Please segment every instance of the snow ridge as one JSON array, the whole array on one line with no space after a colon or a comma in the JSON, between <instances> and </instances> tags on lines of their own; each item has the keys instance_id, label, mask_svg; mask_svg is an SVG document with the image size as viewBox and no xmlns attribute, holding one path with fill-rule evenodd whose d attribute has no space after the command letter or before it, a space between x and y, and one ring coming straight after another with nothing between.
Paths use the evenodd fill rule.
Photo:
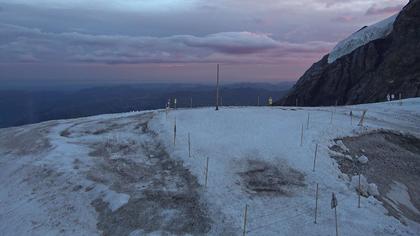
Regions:
<instances>
[{"instance_id":1,"label":"snow ridge","mask_svg":"<svg viewBox=\"0 0 420 236\"><path fill-rule=\"evenodd\" d=\"M366 44L374 40L385 37L391 33L393 29L393 24L398 14L396 14L384 20L370 26L362 28L362 29L354 33L349 37L338 43L334 48L329 55L328 60L328 64L332 63L339 58L352 52L357 48Z\"/></svg>"}]
</instances>

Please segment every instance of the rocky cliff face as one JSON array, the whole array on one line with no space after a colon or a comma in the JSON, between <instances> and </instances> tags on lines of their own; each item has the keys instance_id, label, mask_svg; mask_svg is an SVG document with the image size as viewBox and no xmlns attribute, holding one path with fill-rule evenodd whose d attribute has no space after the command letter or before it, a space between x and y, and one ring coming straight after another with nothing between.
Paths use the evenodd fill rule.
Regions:
<instances>
[{"instance_id":1,"label":"rocky cliff face","mask_svg":"<svg viewBox=\"0 0 420 236\"><path fill-rule=\"evenodd\" d=\"M328 55L324 56L320 61L316 63L301 77L288 95L275 105L288 105L311 106L355 104L384 101L387 94L401 94L403 98L420 96L420 0L411 0L398 15L394 23L392 32L385 37L371 41L328 64Z\"/></svg>"}]
</instances>

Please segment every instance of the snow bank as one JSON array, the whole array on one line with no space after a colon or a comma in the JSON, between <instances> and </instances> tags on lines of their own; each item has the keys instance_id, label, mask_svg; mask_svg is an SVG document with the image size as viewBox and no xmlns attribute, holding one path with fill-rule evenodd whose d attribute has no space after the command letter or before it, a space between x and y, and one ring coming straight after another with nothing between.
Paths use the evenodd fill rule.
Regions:
<instances>
[{"instance_id":1,"label":"snow bank","mask_svg":"<svg viewBox=\"0 0 420 236\"><path fill-rule=\"evenodd\" d=\"M386 195L387 200L394 205L396 209L400 209L401 207L399 206L403 205L404 206L413 212L417 214L420 214L420 212L413 204L411 200L411 198L408 192L408 189L406 185L397 181L393 181L393 183L390 190Z\"/></svg>"},{"instance_id":2,"label":"snow bank","mask_svg":"<svg viewBox=\"0 0 420 236\"><path fill-rule=\"evenodd\" d=\"M352 176L350 186L351 184L352 188L361 193L361 195L366 197L371 196L378 196L379 194L378 188L376 184L372 183L369 184L365 176L361 175L360 178L360 190L359 187L359 176Z\"/></svg>"},{"instance_id":3,"label":"snow bank","mask_svg":"<svg viewBox=\"0 0 420 236\"><path fill-rule=\"evenodd\" d=\"M338 43L329 55L328 59L328 63L332 63L339 58L350 53L357 48L366 44L374 40L385 37L391 33L393 29L393 24L397 16L397 14L382 21L370 26L364 28L354 33L349 37L342 41Z\"/></svg>"},{"instance_id":4,"label":"snow bank","mask_svg":"<svg viewBox=\"0 0 420 236\"><path fill-rule=\"evenodd\" d=\"M109 192L106 192L104 199L110 205L108 205L111 210L114 211L118 209L129 201L130 197L129 195L120 193L116 193L112 191L107 191Z\"/></svg>"},{"instance_id":5,"label":"snow bank","mask_svg":"<svg viewBox=\"0 0 420 236\"><path fill-rule=\"evenodd\" d=\"M358 158L358 162L360 162L362 164L366 164L368 162L368 158L364 155L363 155Z\"/></svg>"},{"instance_id":6,"label":"snow bank","mask_svg":"<svg viewBox=\"0 0 420 236\"><path fill-rule=\"evenodd\" d=\"M344 152L349 153L349 150L345 145L342 140L338 140L336 143L338 147L339 146Z\"/></svg>"}]
</instances>

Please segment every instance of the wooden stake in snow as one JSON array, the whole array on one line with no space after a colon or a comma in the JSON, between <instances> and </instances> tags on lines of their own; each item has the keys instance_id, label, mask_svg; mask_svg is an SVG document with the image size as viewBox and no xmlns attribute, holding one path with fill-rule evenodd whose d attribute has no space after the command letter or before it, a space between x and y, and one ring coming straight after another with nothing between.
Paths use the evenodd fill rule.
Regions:
<instances>
[{"instance_id":1,"label":"wooden stake in snow","mask_svg":"<svg viewBox=\"0 0 420 236\"><path fill-rule=\"evenodd\" d=\"M358 208L360 208L361 194L361 175L359 171L358 184Z\"/></svg>"},{"instance_id":2,"label":"wooden stake in snow","mask_svg":"<svg viewBox=\"0 0 420 236\"><path fill-rule=\"evenodd\" d=\"M318 202L318 197L319 189L319 185L317 182L316 189L316 198L315 213L315 218L314 223L317 224L317 218Z\"/></svg>"},{"instance_id":3,"label":"wooden stake in snow","mask_svg":"<svg viewBox=\"0 0 420 236\"><path fill-rule=\"evenodd\" d=\"M313 168L313 172L315 172L316 161L317 157L318 144L316 144L315 152L314 157Z\"/></svg>"},{"instance_id":4,"label":"wooden stake in snow","mask_svg":"<svg viewBox=\"0 0 420 236\"><path fill-rule=\"evenodd\" d=\"M363 126L364 119L367 112L367 110L364 110L363 112L359 123L358 126Z\"/></svg>"},{"instance_id":5,"label":"wooden stake in snow","mask_svg":"<svg viewBox=\"0 0 420 236\"><path fill-rule=\"evenodd\" d=\"M302 123L301 132L301 139L300 146L304 145L303 144L303 140L304 130L304 126Z\"/></svg>"},{"instance_id":6,"label":"wooden stake in snow","mask_svg":"<svg viewBox=\"0 0 420 236\"><path fill-rule=\"evenodd\" d=\"M208 156L206 162L205 177L205 187L207 187L208 179L208 168L209 162L209 158Z\"/></svg>"},{"instance_id":7,"label":"wooden stake in snow","mask_svg":"<svg viewBox=\"0 0 420 236\"><path fill-rule=\"evenodd\" d=\"M243 229L243 236L245 236L247 232L246 230L247 222L248 207L248 203L247 205L246 203L244 213Z\"/></svg>"},{"instance_id":8,"label":"wooden stake in snow","mask_svg":"<svg viewBox=\"0 0 420 236\"><path fill-rule=\"evenodd\" d=\"M189 157L191 157L191 144L190 137L190 133L188 133L188 147Z\"/></svg>"},{"instance_id":9,"label":"wooden stake in snow","mask_svg":"<svg viewBox=\"0 0 420 236\"><path fill-rule=\"evenodd\" d=\"M176 144L176 136L177 128L176 123L176 119L175 117L174 126L174 135L173 139L174 147Z\"/></svg>"},{"instance_id":10,"label":"wooden stake in snow","mask_svg":"<svg viewBox=\"0 0 420 236\"><path fill-rule=\"evenodd\" d=\"M334 209L335 219L336 235L337 236L338 236L338 225L337 212L337 208L338 202L336 197L334 193L332 193L331 206L332 209Z\"/></svg>"},{"instance_id":11,"label":"wooden stake in snow","mask_svg":"<svg viewBox=\"0 0 420 236\"><path fill-rule=\"evenodd\" d=\"M310 114L308 111L307 120L307 125L306 129L309 129L310 118Z\"/></svg>"},{"instance_id":12,"label":"wooden stake in snow","mask_svg":"<svg viewBox=\"0 0 420 236\"><path fill-rule=\"evenodd\" d=\"M217 64L217 77L216 92L216 111L219 110L219 64Z\"/></svg>"}]
</instances>

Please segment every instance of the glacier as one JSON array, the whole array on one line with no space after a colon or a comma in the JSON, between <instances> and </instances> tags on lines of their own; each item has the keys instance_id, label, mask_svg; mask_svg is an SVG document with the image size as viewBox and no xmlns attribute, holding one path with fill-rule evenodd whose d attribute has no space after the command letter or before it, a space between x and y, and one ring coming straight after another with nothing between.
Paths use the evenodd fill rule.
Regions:
<instances>
[{"instance_id":1,"label":"glacier","mask_svg":"<svg viewBox=\"0 0 420 236\"><path fill-rule=\"evenodd\" d=\"M339 42L333 49L330 53L328 57L328 63L330 64L345 55L350 53L359 47L364 45L374 40L385 37L391 33L393 29L393 24L396 19L398 14L396 14L384 20L370 26L365 27L354 33L347 38Z\"/></svg>"}]
</instances>

